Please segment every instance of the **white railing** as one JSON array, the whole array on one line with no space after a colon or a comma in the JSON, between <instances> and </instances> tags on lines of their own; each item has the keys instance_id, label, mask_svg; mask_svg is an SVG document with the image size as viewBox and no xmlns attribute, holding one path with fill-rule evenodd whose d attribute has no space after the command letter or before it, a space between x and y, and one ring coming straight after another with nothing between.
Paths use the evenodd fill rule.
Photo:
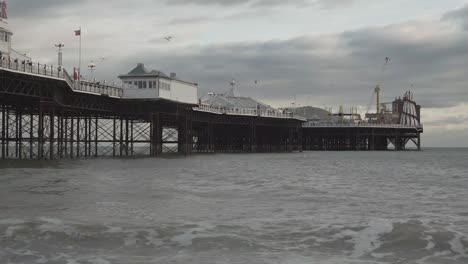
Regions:
<instances>
[{"instance_id":1,"label":"white railing","mask_svg":"<svg viewBox=\"0 0 468 264\"><path fill-rule=\"evenodd\" d=\"M75 84L74 90L79 91L97 94L102 95L107 95L113 97L117 97L122 98L123 96L123 89L118 87L100 84L98 83L83 81L81 81L81 85L77 85L78 83Z\"/></svg>"},{"instance_id":2,"label":"white railing","mask_svg":"<svg viewBox=\"0 0 468 264\"><path fill-rule=\"evenodd\" d=\"M0 60L0 67L3 68L15 71L22 72L33 75L38 75L55 78L61 79L65 80L72 90L79 92L83 92L90 93L98 95L104 95L114 97L123 98L123 88L97 83L85 81L78 82L73 80L67 72L61 67L54 67L54 66L36 63L33 63L29 61L25 61L13 60L4 58Z\"/></svg>"},{"instance_id":3,"label":"white railing","mask_svg":"<svg viewBox=\"0 0 468 264\"><path fill-rule=\"evenodd\" d=\"M270 109L262 110L258 110L254 108L241 108L237 107L231 108L215 106L205 105L207 104L202 104L194 108L195 111L207 112L219 114L233 115L244 116L256 116L274 118L292 119L296 119L306 121L306 118L290 113L283 113L279 111L269 110Z\"/></svg>"},{"instance_id":4,"label":"white railing","mask_svg":"<svg viewBox=\"0 0 468 264\"><path fill-rule=\"evenodd\" d=\"M358 123L332 123L314 122L310 122L310 121L303 124L303 127L308 127L327 128L334 127L341 128L352 127L373 128L396 128L423 129L423 125L422 124L418 126L410 126L398 124L392 124L372 123L368 123L364 122Z\"/></svg>"},{"instance_id":5,"label":"white railing","mask_svg":"<svg viewBox=\"0 0 468 264\"><path fill-rule=\"evenodd\" d=\"M12 59L3 58L0 63L2 68L4 68L16 71L32 74L38 75L58 78L63 79L64 75L62 67L55 67L51 65L40 64L38 63L33 63L29 61L11 60Z\"/></svg>"}]
</instances>

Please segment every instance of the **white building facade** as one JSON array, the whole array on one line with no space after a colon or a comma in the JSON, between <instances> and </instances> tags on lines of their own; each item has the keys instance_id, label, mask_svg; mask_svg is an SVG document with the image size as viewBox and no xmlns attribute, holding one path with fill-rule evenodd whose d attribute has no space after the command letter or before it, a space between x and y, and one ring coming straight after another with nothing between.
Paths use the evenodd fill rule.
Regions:
<instances>
[{"instance_id":1,"label":"white building facade","mask_svg":"<svg viewBox=\"0 0 468 264\"><path fill-rule=\"evenodd\" d=\"M6 10L7 6L4 0L0 2L0 59L5 60L20 61L18 62L26 61L30 61L30 58L23 54L19 53L12 49L12 37L13 33L8 29L7 16Z\"/></svg>"},{"instance_id":2,"label":"white building facade","mask_svg":"<svg viewBox=\"0 0 468 264\"><path fill-rule=\"evenodd\" d=\"M124 89L124 97L128 98L139 99L162 98L187 103L191 103L196 104L198 97L198 85L195 83L190 83L177 79L176 74L172 73L168 76L162 72L154 70L149 72L141 62L136 67L127 74L118 76L123 81L122 85Z\"/></svg>"}]
</instances>

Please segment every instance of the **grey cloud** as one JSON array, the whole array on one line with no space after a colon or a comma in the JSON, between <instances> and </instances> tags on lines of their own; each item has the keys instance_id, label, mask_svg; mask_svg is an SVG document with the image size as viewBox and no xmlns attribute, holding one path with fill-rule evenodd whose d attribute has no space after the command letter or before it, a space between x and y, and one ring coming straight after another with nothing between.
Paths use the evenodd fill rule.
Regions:
<instances>
[{"instance_id":1,"label":"grey cloud","mask_svg":"<svg viewBox=\"0 0 468 264\"><path fill-rule=\"evenodd\" d=\"M171 25L182 25L187 24L200 23L214 20L214 17L204 16L195 16L197 17L181 18L173 19L166 24Z\"/></svg>"},{"instance_id":2,"label":"grey cloud","mask_svg":"<svg viewBox=\"0 0 468 264\"><path fill-rule=\"evenodd\" d=\"M367 105L373 88L378 80L382 84L384 100L391 100L410 89L414 90L417 101L425 107L445 107L468 101L468 92L466 88L468 63L465 58L468 57L467 34L456 40L438 41L408 42L403 39L388 39L383 29L373 29L348 32L335 36L339 45L335 53L324 54L327 44L319 37L305 37L282 41L271 41L259 43L240 43L225 45L214 45L206 47L190 47L178 56L159 53L147 54L137 54L118 64L132 66L137 61L145 61L154 68L170 71L177 71L182 78L200 83L202 93L225 90L230 79L235 78L239 84L239 90L243 95L256 97L261 99L276 100L291 98L295 95L300 99L309 98L330 105ZM390 56L392 60L386 71L381 71L385 56ZM254 88L253 80L259 80L258 88Z\"/></svg>"},{"instance_id":3,"label":"grey cloud","mask_svg":"<svg viewBox=\"0 0 468 264\"><path fill-rule=\"evenodd\" d=\"M59 0L61 1L53 0L38 0L34 1L28 0L15 0L13 1L8 1L8 11L14 13L15 17L34 17L38 16L43 17L48 17L67 9L68 8L72 8L76 6L83 5L87 0Z\"/></svg>"},{"instance_id":4,"label":"grey cloud","mask_svg":"<svg viewBox=\"0 0 468 264\"><path fill-rule=\"evenodd\" d=\"M468 117L466 116L451 116L453 117L448 117L441 120L436 120L423 123L428 126L432 126L449 125L457 125L465 123L468 123Z\"/></svg>"},{"instance_id":5,"label":"grey cloud","mask_svg":"<svg viewBox=\"0 0 468 264\"><path fill-rule=\"evenodd\" d=\"M176 5L184 5L188 4L195 5L212 5L230 7L230 6L247 5L254 7L262 7L289 6L294 6L301 7L309 5L317 5L324 8L333 8L351 4L355 0L287 0L289 1L281 0L170 0L166 3Z\"/></svg>"},{"instance_id":6,"label":"grey cloud","mask_svg":"<svg viewBox=\"0 0 468 264\"><path fill-rule=\"evenodd\" d=\"M442 18L442 20L451 20L455 21L460 22L465 29L468 30L468 5L463 8L446 13Z\"/></svg>"}]
</instances>

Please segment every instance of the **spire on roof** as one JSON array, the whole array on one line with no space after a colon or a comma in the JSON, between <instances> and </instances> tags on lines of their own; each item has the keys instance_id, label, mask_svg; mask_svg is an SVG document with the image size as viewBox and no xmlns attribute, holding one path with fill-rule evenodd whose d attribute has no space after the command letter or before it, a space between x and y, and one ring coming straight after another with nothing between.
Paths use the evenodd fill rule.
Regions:
<instances>
[{"instance_id":1,"label":"spire on roof","mask_svg":"<svg viewBox=\"0 0 468 264\"><path fill-rule=\"evenodd\" d=\"M224 95L224 97L240 97L240 95L237 90L235 86L236 83L235 80L232 80L230 83L231 87Z\"/></svg>"}]
</instances>

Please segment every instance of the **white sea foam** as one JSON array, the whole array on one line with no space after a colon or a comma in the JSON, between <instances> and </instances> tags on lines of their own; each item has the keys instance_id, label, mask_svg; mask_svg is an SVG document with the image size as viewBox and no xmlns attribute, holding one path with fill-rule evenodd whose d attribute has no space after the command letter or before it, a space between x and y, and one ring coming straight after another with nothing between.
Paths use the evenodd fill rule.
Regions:
<instances>
[{"instance_id":1,"label":"white sea foam","mask_svg":"<svg viewBox=\"0 0 468 264\"><path fill-rule=\"evenodd\" d=\"M392 232L393 228L393 223L391 220L383 219L373 219L368 223L367 227L359 231L355 231L350 229L346 229L341 232L334 237L338 238L342 238L346 236L351 237L351 241L354 245L354 249L351 255L354 258L358 258L370 253L379 247L381 243L379 237L384 234Z\"/></svg>"},{"instance_id":2,"label":"white sea foam","mask_svg":"<svg viewBox=\"0 0 468 264\"><path fill-rule=\"evenodd\" d=\"M6 229L5 233L5 237L8 238L13 237L13 236L15 232L20 230L24 228L25 227L20 225L16 225L14 226L10 226Z\"/></svg>"}]
</instances>

